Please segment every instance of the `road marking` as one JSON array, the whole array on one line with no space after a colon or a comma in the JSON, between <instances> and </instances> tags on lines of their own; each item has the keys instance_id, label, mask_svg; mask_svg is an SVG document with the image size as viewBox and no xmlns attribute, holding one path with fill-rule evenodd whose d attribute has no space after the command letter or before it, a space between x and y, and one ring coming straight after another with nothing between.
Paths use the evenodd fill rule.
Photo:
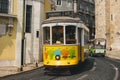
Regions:
<instances>
[{"instance_id":1,"label":"road marking","mask_svg":"<svg viewBox=\"0 0 120 80\"><path fill-rule=\"evenodd\" d=\"M119 73L118 68L113 64L109 62L107 62L111 65L112 65L116 72L114 79L115 80L117 80L119 76L118 77ZM109 58L105 58L115 62L120 63L120 62Z\"/></svg>"},{"instance_id":2,"label":"road marking","mask_svg":"<svg viewBox=\"0 0 120 80\"><path fill-rule=\"evenodd\" d=\"M96 67L95 66L89 71L95 71Z\"/></svg>"},{"instance_id":3,"label":"road marking","mask_svg":"<svg viewBox=\"0 0 120 80\"><path fill-rule=\"evenodd\" d=\"M114 68L116 72L114 79L115 80L119 79L118 78L118 73L119 75L118 69L115 65L111 64Z\"/></svg>"},{"instance_id":4,"label":"road marking","mask_svg":"<svg viewBox=\"0 0 120 80\"><path fill-rule=\"evenodd\" d=\"M113 80L117 80L118 78L119 72L117 67L113 64L109 62L108 62L111 66L112 64L112 66L115 70L115 76Z\"/></svg>"},{"instance_id":5,"label":"road marking","mask_svg":"<svg viewBox=\"0 0 120 80\"><path fill-rule=\"evenodd\" d=\"M95 71L97 63L95 62L94 61L94 65L93 68L89 71Z\"/></svg>"},{"instance_id":6,"label":"road marking","mask_svg":"<svg viewBox=\"0 0 120 80\"><path fill-rule=\"evenodd\" d=\"M81 80L89 75L86 74L77 79L75 80Z\"/></svg>"}]
</instances>

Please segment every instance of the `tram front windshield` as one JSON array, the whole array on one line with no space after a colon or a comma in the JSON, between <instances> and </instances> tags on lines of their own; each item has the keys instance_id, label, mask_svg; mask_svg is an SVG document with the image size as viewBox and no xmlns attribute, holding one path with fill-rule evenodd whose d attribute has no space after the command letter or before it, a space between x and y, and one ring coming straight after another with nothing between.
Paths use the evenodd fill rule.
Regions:
<instances>
[{"instance_id":1,"label":"tram front windshield","mask_svg":"<svg viewBox=\"0 0 120 80\"><path fill-rule=\"evenodd\" d=\"M49 45L51 42L52 45L63 44L76 44L76 38L75 40L76 32L76 27L74 26L65 26L65 30L63 26L53 26L51 30L50 27L43 27L43 43Z\"/></svg>"},{"instance_id":2,"label":"tram front windshield","mask_svg":"<svg viewBox=\"0 0 120 80\"><path fill-rule=\"evenodd\" d=\"M55 44L63 44L63 26L56 26L52 27L52 43Z\"/></svg>"}]
</instances>

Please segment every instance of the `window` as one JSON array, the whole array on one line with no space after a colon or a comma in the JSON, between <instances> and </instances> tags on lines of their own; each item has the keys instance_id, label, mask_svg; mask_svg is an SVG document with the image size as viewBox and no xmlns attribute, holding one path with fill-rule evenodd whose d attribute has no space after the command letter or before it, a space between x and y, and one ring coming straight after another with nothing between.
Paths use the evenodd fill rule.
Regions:
<instances>
[{"instance_id":1,"label":"window","mask_svg":"<svg viewBox=\"0 0 120 80\"><path fill-rule=\"evenodd\" d=\"M26 8L26 32L29 33L31 32L31 24L32 12L32 6L31 5L27 5Z\"/></svg>"},{"instance_id":2,"label":"window","mask_svg":"<svg viewBox=\"0 0 120 80\"><path fill-rule=\"evenodd\" d=\"M96 45L92 48L99 49L105 49L105 46L101 45Z\"/></svg>"},{"instance_id":3,"label":"window","mask_svg":"<svg viewBox=\"0 0 120 80\"><path fill-rule=\"evenodd\" d=\"M57 5L61 5L61 0L57 0Z\"/></svg>"},{"instance_id":4,"label":"window","mask_svg":"<svg viewBox=\"0 0 120 80\"><path fill-rule=\"evenodd\" d=\"M9 5L9 0L0 0L0 13L8 13Z\"/></svg>"},{"instance_id":5,"label":"window","mask_svg":"<svg viewBox=\"0 0 120 80\"><path fill-rule=\"evenodd\" d=\"M43 43L46 44L50 44L50 27L44 27L43 30Z\"/></svg>"},{"instance_id":6,"label":"window","mask_svg":"<svg viewBox=\"0 0 120 80\"><path fill-rule=\"evenodd\" d=\"M84 31L84 44L88 44L88 43L89 38L88 40L89 35L88 37L89 33L86 31Z\"/></svg>"},{"instance_id":7,"label":"window","mask_svg":"<svg viewBox=\"0 0 120 80\"><path fill-rule=\"evenodd\" d=\"M111 21L113 21L113 15L111 13Z\"/></svg>"},{"instance_id":8,"label":"window","mask_svg":"<svg viewBox=\"0 0 120 80\"><path fill-rule=\"evenodd\" d=\"M75 44L76 42L75 36L76 34L75 35L76 31L76 27L74 26L66 26L66 31L65 29L66 33L66 44Z\"/></svg>"},{"instance_id":9,"label":"window","mask_svg":"<svg viewBox=\"0 0 120 80\"><path fill-rule=\"evenodd\" d=\"M55 26L53 27L52 28L52 40L53 44L62 44L63 42L63 26Z\"/></svg>"},{"instance_id":10,"label":"window","mask_svg":"<svg viewBox=\"0 0 120 80\"><path fill-rule=\"evenodd\" d=\"M65 43L66 44L76 44L76 26L68 25L70 26L65 26L65 32L64 30L64 26L56 25L58 26L52 26L51 30L50 27L47 26L43 28L43 44L51 45L49 44L52 43L52 45L60 45ZM64 40L64 36L65 34L65 38ZM66 40L65 42L63 41Z\"/></svg>"}]
</instances>

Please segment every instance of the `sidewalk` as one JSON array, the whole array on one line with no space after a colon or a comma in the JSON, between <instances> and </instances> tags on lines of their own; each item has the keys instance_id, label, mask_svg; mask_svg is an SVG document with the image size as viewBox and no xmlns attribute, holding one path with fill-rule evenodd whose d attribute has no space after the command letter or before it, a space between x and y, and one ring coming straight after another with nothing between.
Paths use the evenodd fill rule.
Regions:
<instances>
[{"instance_id":1,"label":"sidewalk","mask_svg":"<svg viewBox=\"0 0 120 80\"><path fill-rule=\"evenodd\" d=\"M20 73L31 70L41 67L43 67L43 63L41 62L39 63L38 64L36 68L36 64L30 64L26 65L23 67L23 71L19 71L18 67L14 66L10 66L0 67L0 77L2 77L6 76Z\"/></svg>"}]
</instances>

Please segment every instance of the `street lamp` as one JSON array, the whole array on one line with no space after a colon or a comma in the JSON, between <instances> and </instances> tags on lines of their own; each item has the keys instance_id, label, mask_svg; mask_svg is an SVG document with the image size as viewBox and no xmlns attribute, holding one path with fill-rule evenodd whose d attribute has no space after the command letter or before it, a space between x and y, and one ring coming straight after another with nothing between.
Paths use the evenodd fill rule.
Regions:
<instances>
[{"instance_id":1,"label":"street lamp","mask_svg":"<svg viewBox=\"0 0 120 80\"><path fill-rule=\"evenodd\" d=\"M11 36L12 35L13 25L14 24L9 24L8 27L7 31L8 29L8 35Z\"/></svg>"},{"instance_id":2,"label":"street lamp","mask_svg":"<svg viewBox=\"0 0 120 80\"><path fill-rule=\"evenodd\" d=\"M9 18L9 23L7 28L8 32L8 35L11 36L12 35L13 25L13 18Z\"/></svg>"}]
</instances>

